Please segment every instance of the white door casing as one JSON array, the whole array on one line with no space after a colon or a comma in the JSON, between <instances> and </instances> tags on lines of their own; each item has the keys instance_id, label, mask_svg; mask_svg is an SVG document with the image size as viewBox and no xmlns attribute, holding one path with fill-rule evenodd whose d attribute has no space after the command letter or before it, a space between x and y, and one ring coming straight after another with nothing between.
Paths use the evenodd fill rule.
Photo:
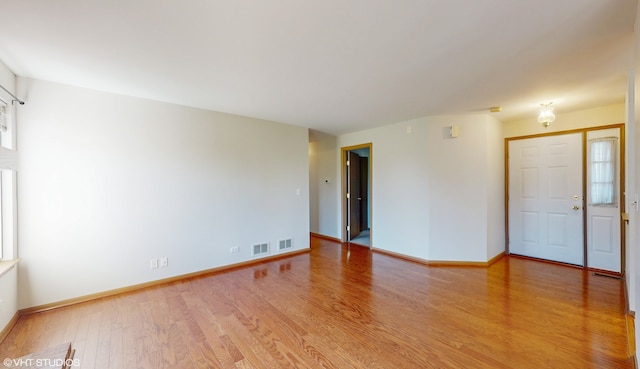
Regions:
<instances>
[{"instance_id":1,"label":"white door casing","mask_svg":"<svg viewBox=\"0 0 640 369\"><path fill-rule=\"evenodd\" d=\"M508 165L509 197L508 201L509 249L510 253L544 259L579 265L584 265L583 206L582 133L567 134L514 140L508 141Z\"/></svg>"}]
</instances>

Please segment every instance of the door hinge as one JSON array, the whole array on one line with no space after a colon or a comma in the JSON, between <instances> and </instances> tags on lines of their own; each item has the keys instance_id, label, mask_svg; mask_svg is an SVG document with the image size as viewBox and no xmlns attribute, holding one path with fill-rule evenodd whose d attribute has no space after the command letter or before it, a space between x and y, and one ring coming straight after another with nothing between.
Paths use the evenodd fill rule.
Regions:
<instances>
[{"instance_id":1,"label":"door hinge","mask_svg":"<svg viewBox=\"0 0 640 369\"><path fill-rule=\"evenodd\" d=\"M348 160L347 159L346 166L350 166L350 161Z\"/></svg>"},{"instance_id":2,"label":"door hinge","mask_svg":"<svg viewBox=\"0 0 640 369\"><path fill-rule=\"evenodd\" d=\"M350 199L350 195L348 192L346 195L347 200L348 199Z\"/></svg>"},{"instance_id":3,"label":"door hinge","mask_svg":"<svg viewBox=\"0 0 640 369\"><path fill-rule=\"evenodd\" d=\"M350 226L347 226L346 229L348 231L350 231Z\"/></svg>"}]
</instances>

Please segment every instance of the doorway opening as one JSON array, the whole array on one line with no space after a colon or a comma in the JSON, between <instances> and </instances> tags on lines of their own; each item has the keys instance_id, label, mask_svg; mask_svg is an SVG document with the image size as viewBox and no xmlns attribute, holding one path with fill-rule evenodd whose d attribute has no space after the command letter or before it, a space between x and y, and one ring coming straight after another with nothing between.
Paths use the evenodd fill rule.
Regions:
<instances>
[{"instance_id":1,"label":"doorway opening","mask_svg":"<svg viewBox=\"0 0 640 369\"><path fill-rule=\"evenodd\" d=\"M343 225L342 240L348 242L372 248L371 193L372 143L366 143L342 148L341 163L341 169L343 178L342 183L342 191Z\"/></svg>"}]
</instances>

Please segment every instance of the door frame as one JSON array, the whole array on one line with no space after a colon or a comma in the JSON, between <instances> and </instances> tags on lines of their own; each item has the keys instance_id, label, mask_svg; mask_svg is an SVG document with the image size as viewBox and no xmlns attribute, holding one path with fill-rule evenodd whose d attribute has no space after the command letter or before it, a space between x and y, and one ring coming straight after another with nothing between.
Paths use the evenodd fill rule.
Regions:
<instances>
[{"instance_id":1,"label":"door frame","mask_svg":"<svg viewBox=\"0 0 640 369\"><path fill-rule=\"evenodd\" d=\"M367 181L369 181L370 189L369 187L368 210L367 214L370 220L369 227L373 231L373 221L372 212L373 206L371 193L373 192L372 173L373 159L372 142L343 147L341 149L340 167L341 185L341 193L340 191L342 220L341 223L341 242L349 242L347 230L347 225L349 224L348 213L348 202L346 198L347 190L347 179L346 172L347 168L346 164L347 152L349 151L366 148L369 150L368 173ZM371 230L370 236L369 249L373 248L373 233Z\"/></svg>"},{"instance_id":2,"label":"door frame","mask_svg":"<svg viewBox=\"0 0 640 369\"><path fill-rule=\"evenodd\" d=\"M583 264L583 269L588 269L587 242L587 224L586 197L587 175L586 167L587 163L587 132L606 129L619 128L620 132L620 181L619 185L620 201L620 213L626 213L626 198L625 194L626 174L625 155L626 151L625 142L625 124L622 123L608 125L598 126L551 132L538 134L510 137L506 137L504 143L504 168L505 200L504 204L505 224L505 254L510 255L509 244L509 141L552 136L581 133L582 137L582 167L583 165L582 182L583 199L582 208L586 210L583 213L583 251L584 255ZM625 239L623 236L624 226L624 222L621 222L620 232L621 264L621 275L625 275L626 251Z\"/></svg>"}]
</instances>

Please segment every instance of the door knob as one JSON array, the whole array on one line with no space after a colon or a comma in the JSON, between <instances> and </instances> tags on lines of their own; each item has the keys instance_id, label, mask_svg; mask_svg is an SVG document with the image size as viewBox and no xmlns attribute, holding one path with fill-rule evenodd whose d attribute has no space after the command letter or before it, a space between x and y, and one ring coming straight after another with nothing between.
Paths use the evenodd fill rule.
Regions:
<instances>
[{"instance_id":1,"label":"door knob","mask_svg":"<svg viewBox=\"0 0 640 369\"><path fill-rule=\"evenodd\" d=\"M574 205L573 204L572 209L577 211L578 209L579 211L580 207L576 205Z\"/></svg>"}]
</instances>

